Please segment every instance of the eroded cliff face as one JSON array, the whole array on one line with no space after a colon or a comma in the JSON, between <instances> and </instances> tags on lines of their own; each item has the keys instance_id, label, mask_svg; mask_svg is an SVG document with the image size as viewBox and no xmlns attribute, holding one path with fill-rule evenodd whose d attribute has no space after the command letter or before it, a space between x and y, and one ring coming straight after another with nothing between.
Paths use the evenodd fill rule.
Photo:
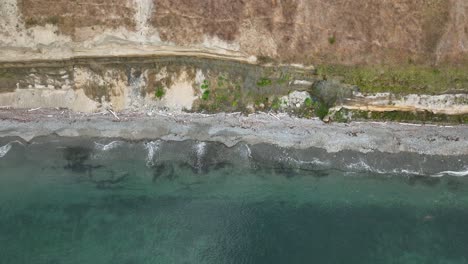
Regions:
<instances>
[{"instance_id":1,"label":"eroded cliff face","mask_svg":"<svg viewBox=\"0 0 468 264\"><path fill-rule=\"evenodd\" d=\"M0 4L0 55L2 60L21 58L105 54L110 56L114 52L121 54L150 53L162 46L177 47L192 47L211 50L216 53L237 52L246 57L253 55L261 58L268 57L278 60L308 64L327 63L352 64L401 63L413 62L427 64L446 62L453 63L465 62L468 54L468 2L464 0L391 0L362 1L344 0L208 0L204 1L186 0L78 0L74 1L60 0L3 0Z\"/></svg>"},{"instance_id":2,"label":"eroded cliff face","mask_svg":"<svg viewBox=\"0 0 468 264\"><path fill-rule=\"evenodd\" d=\"M176 56L163 56L165 57L97 58L89 58L40 62L23 62L0 63L0 107L23 108L66 108L81 112L95 112L110 109L117 111L150 111L158 109L173 111L206 111L210 112L264 110L275 104L279 107L279 97L295 90L307 90L318 77L312 68L286 66L262 66L225 60ZM305 97L298 103L303 105Z\"/></svg>"},{"instance_id":3,"label":"eroded cliff face","mask_svg":"<svg viewBox=\"0 0 468 264\"><path fill-rule=\"evenodd\" d=\"M223 112L283 111L302 117L316 116L330 120L379 119L468 123L468 2L464 0L377 0L373 1L331 0L62 0L1 0L0 5L0 107L25 108L66 108L81 112L114 111L143 111L151 114L152 110Z\"/></svg>"},{"instance_id":4,"label":"eroded cliff face","mask_svg":"<svg viewBox=\"0 0 468 264\"><path fill-rule=\"evenodd\" d=\"M201 5L198 1L176 0L158 1L158 6L152 18L152 25L158 28L162 39L179 43L192 43L201 42L205 36L215 36L226 41L237 43L242 50L252 54L269 56L290 61L350 63L381 62L415 60L428 61L437 56L446 57L448 51L455 53L467 51L463 47L467 40L466 1L429 0L403 1L399 0L357 1L343 0L329 1L317 0L221 1L205 1ZM453 45L447 50L438 46L446 42L457 42L460 46ZM445 32L459 31L451 36Z\"/></svg>"}]
</instances>

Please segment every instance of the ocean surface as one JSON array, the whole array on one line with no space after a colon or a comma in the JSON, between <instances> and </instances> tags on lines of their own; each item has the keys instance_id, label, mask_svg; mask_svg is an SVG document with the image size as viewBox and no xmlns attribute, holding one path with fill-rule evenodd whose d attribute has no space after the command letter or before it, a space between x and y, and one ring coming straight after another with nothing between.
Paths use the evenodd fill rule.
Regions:
<instances>
[{"instance_id":1,"label":"ocean surface","mask_svg":"<svg viewBox=\"0 0 468 264\"><path fill-rule=\"evenodd\" d=\"M333 160L322 161L315 159L313 164L305 169L297 165L297 160L285 159L288 163L254 162L255 156L248 146L213 154L212 150L219 147L201 142L191 142L175 147L176 143L148 142L133 142L88 140L71 142L57 138L29 143L10 141L0 145L0 263L57 264L111 263L115 264L174 263L253 263L257 264L288 263L345 263L349 264L408 263L468 263L468 179L461 173L449 173L429 176L407 173L388 173L377 169L361 170L334 169ZM215 162L222 156L224 161Z\"/></svg>"}]
</instances>

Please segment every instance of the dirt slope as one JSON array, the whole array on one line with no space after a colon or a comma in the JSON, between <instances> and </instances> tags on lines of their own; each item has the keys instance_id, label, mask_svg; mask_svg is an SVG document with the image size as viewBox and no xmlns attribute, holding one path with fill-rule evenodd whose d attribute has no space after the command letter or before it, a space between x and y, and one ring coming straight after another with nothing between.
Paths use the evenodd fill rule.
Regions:
<instances>
[{"instance_id":1,"label":"dirt slope","mask_svg":"<svg viewBox=\"0 0 468 264\"><path fill-rule=\"evenodd\" d=\"M269 57L285 61L311 64L324 63L354 64L401 63L413 63L430 64L446 62L451 63L467 62L468 54L468 2L464 0L385 0L365 1L343 0L133 0L2 0L0 4L0 47L12 49L34 49L38 53L54 52L58 50L97 47L113 43L112 49L118 49L120 44L135 47L156 47L163 45L206 47L237 51L246 55Z\"/></svg>"}]
</instances>

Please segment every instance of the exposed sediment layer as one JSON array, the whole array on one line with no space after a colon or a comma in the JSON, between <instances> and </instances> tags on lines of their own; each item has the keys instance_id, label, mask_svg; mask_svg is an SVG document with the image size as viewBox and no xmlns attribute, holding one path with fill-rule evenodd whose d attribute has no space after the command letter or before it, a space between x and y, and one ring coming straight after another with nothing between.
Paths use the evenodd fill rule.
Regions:
<instances>
[{"instance_id":1,"label":"exposed sediment layer","mask_svg":"<svg viewBox=\"0 0 468 264\"><path fill-rule=\"evenodd\" d=\"M358 93L359 86L347 84L335 79L320 75L314 67L289 64L256 64L234 56L205 53L186 53L178 51L171 54L162 52L161 55L120 57L77 57L66 59L0 62L0 106L18 108L50 108L59 107L81 112L97 112L104 109L111 109L115 111L152 111L156 109L167 109L172 111L243 112L268 111L282 111L301 116L314 117L322 102L327 109L334 106L351 110L379 112L399 111L404 112L430 112L443 118L427 118L421 122L436 122L440 119L445 123L466 123L468 111L468 94L463 90L458 93L433 95L414 94L405 96L388 93L375 95Z\"/></svg>"},{"instance_id":2,"label":"exposed sediment layer","mask_svg":"<svg viewBox=\"0 0 468 264\"><path fill-rule=\"evenodd\" d=\"M467 17L468 8L466 0L404 0L396 1L382 0L370 1L282 0L260 1L254 0L210 1L168 0L102 0L97 3L92 0L69 1L63 0L2 0L0 4L0 59L20 57L48 57L67 56L82 51L92 54L99 51L110 55L117 50L131 54L139 49L157 50L159 46L190 47L206 49L216 48L219 52L228 51L262 57L271 57L284 61L303 63L329 62L351 65L365 63L406 63L410 61L427 64L443 62L453 63L466 62L468 42Z\"/></svg>"},{"instance_id":3,"label":"exposed sediment layer","mask_svg":"<svg viewBox=\"0 0 468 264\"><path fill-rule=\"evenodd\" d=\"M239 110L256 101L272 101L275 96L282 96L293 90L310 89L311 84L317 77L314 73L314 68L295 65L257 65L228 56L213 55L202 53L174 53L174 55L129 57L93 57L38 61L0 63L0 106L10 106L15 108L62 107L83 112L94 112L100 109L110 108L116 111L129 110L150 110L154 108L167 108L176 111L198 109L209 106L211 111L222 111ZM296 79L305 83L297 83Z\"/></svg>"}]
</instances>

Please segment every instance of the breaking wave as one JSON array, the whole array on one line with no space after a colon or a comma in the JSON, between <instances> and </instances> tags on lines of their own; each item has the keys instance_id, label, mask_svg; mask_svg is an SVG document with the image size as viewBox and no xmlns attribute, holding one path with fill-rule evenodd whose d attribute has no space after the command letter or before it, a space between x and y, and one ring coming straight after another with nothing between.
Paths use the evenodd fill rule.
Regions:
<instances>
[{"instance_id":1,"label":"breaking wave","mask_svg":"<svg viewBox=\"0 0 468 264\"><path fill-rule=\"evenodd\" d=\"M160 139L156 141L152 141L144 143L145 148L147 151L146 165L149 167L153 166L155 165L154 161L154 157L155 155L158 151L160 147L161 143Z\"/></svg>"},{"instance_id":2,"label":"breaking wave","mask_svg":"<svg viewBox=\"0 0 468 264\"><path fill-rule=\"evenodd\" d=\"M346 165L347 168L353 170L365 171L369 171L379 173L384 173L384 171L378 170L373 168L365 162L363 160L359 160L359 162L355 163L353 163Z\"/></svg>"},{"instance_id":3,"label":"breaking wave","mask_svg":"<svg viewBox=\"0 0 468 264\"><path fill-rule=\"evenodd\" d=\"M421 172L415 171L414 170L402 169L384 170L375 168L366 163L362 158L359 162L353 163L346 165L346 168L354 171L361 172L370 172L378 174L395 174L413 176L421 176L425 175Z\"/></svg>"},{"instance_id":4,"label":"breaking wave","mask_svg":"<svg viewBox=\"0 0 468 264\"><path fill-rule=\"evenodd\" d=\"M18 141L12 141L5 145L0 147L0 158L2 158L6 156L7 154L11 149L13 145L13 143L18 143L16 144L25 145L22 142Z\"/></svg>"},{"instance_id":5,"label":"breaking wave","mask_svg":"<svg viewBox=\"0 0 468 264\"><path fill-rule=\"evenodd\" d=\"M122 145L124 143L121 141L113 141L107 144L103 144L95 142L95 147L97 150L104 151L108 151L113 149Z\"/></svg>"},{"instance_id":6,"label":"breaking wave","mask_svg":"<svg viewBox=\"0 0 468 264\"><path fill-rule=\"evenodd\" d=\"M278 160L283 161L284 161L290 164L293 164L298 166L303 165L309 165L326 166L330 166L330 162L328 161L324 161L317 159L319 158L314 158L311 160L306 161L293 158L288 153L284 152L283 153L284 156L283 156Z\"/></svg>"},{"instance_id":7,"label":"breaking wave","mask_svg":"<svg viewBox=\"0 0 468 264\"><path fill-rule=\"evenodd\" d=\"M194 147L196 154L196 159L197 157L196 163L196 167L199 169L201 169L203 165L202 162L202 160L206 152L206 148L207 144L206 142L198 142Z\"/></svg>"},{"instance_id":8,"label":"breaking wave","mask_svg":"<svg viewBox=\"0 0 468 264\"><path fill-rule=\"evenodd\" d=\"M468 176L468 168L463 171L445 171L438 173L434 175L431 176L435 177L451 176L458 177L463 177Z\"/></svg>"},{"instance_id":9,"label":"breaking wave","mask_svg":"<svg viewBox=\"0 0 468 264\"><path fill-rule=\"evenodd\" d=\"M330 164L330 162L326 161L322 161L316 158L313 159L309 161L298 160L290 157L287 160L293 163L300 165L306 164L307 165L314 165L325 166L329 166Z\"/></svg>"},{"instance_id":10,"label":"breaking wave","mask_svg":"<svg viewBox=\"0 0 468 264\"><path fill-rule=\"evenodd\" d=\"M2 158L11 150L12 146L12 145L13 144L9 143L1 147L0 148L0 158Z\"/></svg>"},{"instance_id":11,"label":"breaking wave","mask_svg":"<svg viewBox=\"0 0 468 264\"><path fill-rule=\"evenodd\" d=\"M250 147L246 144L245 143L246 153L245 151L246 158L250 159L254 158L252 156L252 153Z\"/></svg>"}]
</instances>

